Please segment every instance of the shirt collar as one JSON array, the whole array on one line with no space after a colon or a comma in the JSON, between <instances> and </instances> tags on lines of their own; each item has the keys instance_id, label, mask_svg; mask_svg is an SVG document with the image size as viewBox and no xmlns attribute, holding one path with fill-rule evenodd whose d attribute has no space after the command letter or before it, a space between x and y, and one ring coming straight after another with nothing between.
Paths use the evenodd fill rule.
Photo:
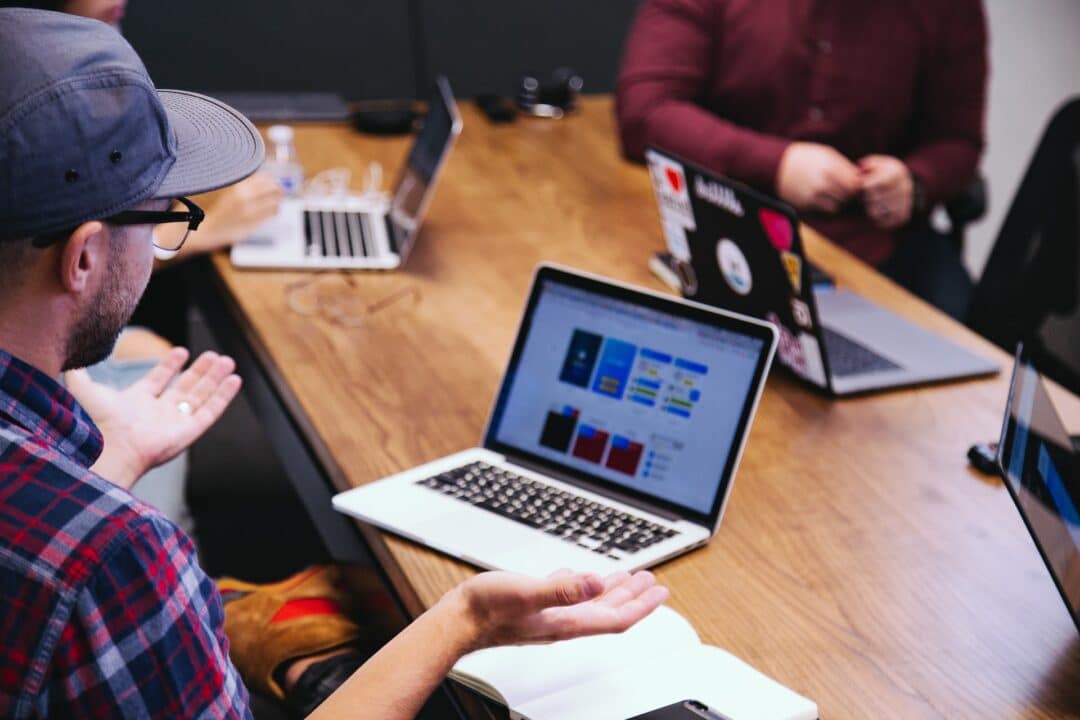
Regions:
<instances>
[{"instance_id":1,"label":"shirt collar","mask_svg":"<svg viewBox=\"0 0 1080 720\"><path fill-rule=\"evenodd\" d=\"M66 389L55 380L32 366L0 349L0 420L9 419L29 433L89 469L103 450L103 437L86 412Z\"/></svg>"}]
</instances>

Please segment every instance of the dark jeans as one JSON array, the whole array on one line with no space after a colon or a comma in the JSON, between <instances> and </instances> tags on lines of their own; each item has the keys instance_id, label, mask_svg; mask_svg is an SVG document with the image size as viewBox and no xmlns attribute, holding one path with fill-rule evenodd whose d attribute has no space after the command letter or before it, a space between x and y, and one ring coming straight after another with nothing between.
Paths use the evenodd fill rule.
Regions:
<instances>
[{"instance_id":1,"label":"dark jeans","mask_svg":"<svg viewBox=\"0 0 1080 720\"><path fill-rule=\"evenodd\" d=\"M973 289L973 282L962 262L960 248L949 238L926 227L915 231L900 243L895 253L879 268L881 272L919 297L929 302L955 319L964 322Z\"/></svg>"}]
</instances>

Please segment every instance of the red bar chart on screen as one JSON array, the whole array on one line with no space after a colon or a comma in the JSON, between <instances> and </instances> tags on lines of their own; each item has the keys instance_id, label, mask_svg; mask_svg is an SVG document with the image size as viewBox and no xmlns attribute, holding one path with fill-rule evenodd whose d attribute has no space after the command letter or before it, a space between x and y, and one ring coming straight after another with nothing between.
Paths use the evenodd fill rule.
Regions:
<instances>
[{"instance_id":1,"label":"red bar chart on screen","mask_svg":"<svg viewBox=\"0 0 1080 720\"><path fill-rule=\"evenodd\" d=\"M606 463L607 468L632 476L636 474L639 463L645 447L640 443L619 435L615 435L612 440L611 447Z\"/></svg>"},{"instance_id":2,"label":"red bar chart on screen","mask_svg":"<svg viewBox=\"0 0 1080 720\"><path fill-rule=\"evenodd\" d=\"M609 433L587 424L581 424L573 448L572 454L576 457L599 464L603 457L609 437Z\"/></svg>"}]
</instances>

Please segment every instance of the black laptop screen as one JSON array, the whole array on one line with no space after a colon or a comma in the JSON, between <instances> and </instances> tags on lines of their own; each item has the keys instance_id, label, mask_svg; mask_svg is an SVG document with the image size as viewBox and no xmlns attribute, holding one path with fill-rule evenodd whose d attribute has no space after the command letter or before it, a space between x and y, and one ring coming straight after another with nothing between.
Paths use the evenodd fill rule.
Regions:
<instances>
[{"instance_id":1,"label":"black laptop screen","mask_svg":"<svg viewBox=\"0 0 1080 720\"><path fill-rule=\"evenodd\" d=\"M745 324L750 330L731 329L634 302L544 278L539 279L487 436L500 445L678 508L708 516L715 507L740 444L765 357L769 354L771 334L755 325Z\"/></svg>"},{"instance_id":2,"label":"black laptop screen","mask_svg":"<svg viewBox=\"0 0 1080 720\"><path fill-rule=\"evenodd\" d=\"M1038 373L1023 357L1019 357L1014 375L1000 451L1000 459L1011 493L1063 596L1076 623L1080 629L1080 463L1075 440L1066 430Z\"/></svg>"},{"instance_id":3,"label":"black laptop screen","mask_svg":"<svg viewBox=\"0 0 1080 720\"><path fill-rule=\"evenodd\" d=\"M431 98L423 126L416 139L395 189L391 204L390 214L394 245L402 256L407 256L431 198L435 178L452 145L455 136L460 130L460 121L452 91L447 80L441 76L436 79L436 88Z\"/></svg>"}]
</instances>

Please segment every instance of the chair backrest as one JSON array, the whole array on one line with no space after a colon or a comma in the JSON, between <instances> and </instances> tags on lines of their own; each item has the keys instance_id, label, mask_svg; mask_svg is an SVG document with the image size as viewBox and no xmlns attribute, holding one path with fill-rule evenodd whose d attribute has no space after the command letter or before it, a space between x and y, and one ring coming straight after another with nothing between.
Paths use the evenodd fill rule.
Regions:
<instances>
[{"instance_id":1,"label":"chair backrest","mask_svg":"<svg viewBox=\"0 0 1080 720\"><path fill-rule=\"evenodd\" d=\"M1019 340L1027 343L1033 363L1049 376L1080 394L1080 96L1064 104L1051 119L1006 217L990 257L974 293L967 320L968 326L1011 353Z\"/></svg>"}]
</instances>

